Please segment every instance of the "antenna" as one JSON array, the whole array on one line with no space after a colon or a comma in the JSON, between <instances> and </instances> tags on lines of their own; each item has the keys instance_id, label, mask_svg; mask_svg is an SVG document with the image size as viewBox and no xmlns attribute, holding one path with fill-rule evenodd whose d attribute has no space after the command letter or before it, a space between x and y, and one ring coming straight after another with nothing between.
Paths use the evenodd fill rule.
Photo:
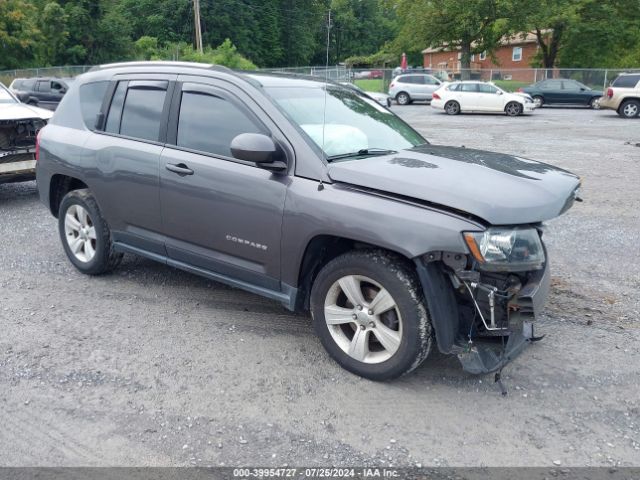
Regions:
<instances>
[{"instance_id":1,"label":"antenna","mask_svg":"<svg viewBox=\"0 0 640 480\"><path fill-rule=\"evenodd\" d=\"M323 114L322 137L322 148L323 154L325 151L324 149L325 145L325 135L326 117L327 97L328 83L329 61L330 35L330 31L332 26L331 21L331 9L328 10L327 25L326 55L325 72L325 84L324 99Z\"/></svg>"}]
</instances>

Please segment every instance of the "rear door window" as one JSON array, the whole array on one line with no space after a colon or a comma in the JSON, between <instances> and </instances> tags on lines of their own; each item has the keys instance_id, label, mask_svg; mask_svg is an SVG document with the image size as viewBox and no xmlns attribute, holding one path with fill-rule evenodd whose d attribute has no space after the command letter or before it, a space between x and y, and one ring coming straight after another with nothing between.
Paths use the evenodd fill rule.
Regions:
<instances>
[{"instance_id":1,"label":"rear door window","mask_svg":"<svg viewBox=\"0 0 640 480\"><path fill-rule=\"evenodd\" d=\"M497 88L495 86L487 84L478 84L478 89L480 93L483 93L494 94L498 92Z\"/></svg>"},{"instance_id":2,"label":"rear door window","mask_svg":"<svg viewBox=\"0 0 640 480\"><path fill-rule=\"evenodd\" d=\"M562 82L559 80L549 80L544 82L543 82L541 86L541 89L546 90L558 90L562 89Z\"/></svg>"},{"instance_id":3,"label":"rear door window","mask_svg":"<svg viewBox=\"0 0 640 480\"><path fill-rule=\"evenodd\" d=\"M622 75L615 79L612 84L613 87L626 88L633 88L637 85L640 80L640 75Z\"/></svg>"},{"instance_id":4,"label":"rear door window","mask_svg":"<svg viewBox=\"0 0 640 480\"><path fill-rule=\"evenodd\" d=\"M477 84L473 83L463 83L465 84L461 84L460 91L465 92L477 92Z\"/></svg>"},{"instance_id":5,"label":"rear door window","mask_svg":"<svg viewBox=\"0 0 640 480\"><path fill-rule=\"evenodd\" d=\"M183 91L181 100L178 123L177 146L221 156L232 157L230 145L234 137L243 133L266 133L244 108L222 96L198 91Z\"/></svg>"},{"instance_id":6,"label":"rear door window","mask_svg":"<svg viewBox=\"0 0 640 480\"><path fill-rule=\"evenodd\" d=\"M127 136L152 141L159 141L160 129L168 82L164 81L130 81L128 87L121 116L119 134Z\"/></svg>"}]
</instances>

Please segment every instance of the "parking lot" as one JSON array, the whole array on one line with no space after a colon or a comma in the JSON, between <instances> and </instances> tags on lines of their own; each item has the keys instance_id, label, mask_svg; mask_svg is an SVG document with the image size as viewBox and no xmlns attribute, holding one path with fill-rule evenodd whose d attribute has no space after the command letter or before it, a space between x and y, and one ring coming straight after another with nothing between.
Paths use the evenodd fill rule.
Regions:
<instances>
[{"instance_id":1,"label":"parking lot","mask_svg":"<svg viewBox=\"0 0 640 480\"><path fill-rule=\"evenodd\" d=\"M392 108L433 142L518 154L571 170L582 177L584 202L549 224L545 234L553 269L552 292L538 331L546 338L529 348L502 372L509 395L503 398L491 377L464 374L457 360L434 353L416 372L395 382L375 383L355 377L332 362L315 337L308 317L289 313L277 303L130 255L113 275L95 278L81 275L68 263L58 238L56 221L38 200L35 182L0 186L0 426L0 464L7 466L42 465L225 465L229 466L336 465L547 466L640 465L640 270L640 120L622 120L613 111L543 108L526 117L441 114L422 104Z\"/></svg>"}]
</instances>

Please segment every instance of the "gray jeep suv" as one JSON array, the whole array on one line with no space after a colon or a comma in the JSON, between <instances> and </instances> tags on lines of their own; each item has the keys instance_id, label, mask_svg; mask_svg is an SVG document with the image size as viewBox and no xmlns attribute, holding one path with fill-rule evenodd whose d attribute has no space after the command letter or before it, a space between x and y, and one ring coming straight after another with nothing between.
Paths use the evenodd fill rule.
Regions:
<instances>
[{"instance_id":1,"label":"gray jeep suv","mask_svg":"<svg viewBox=\"0 0 640 480\"><path fill-rule=\"evenodd\" d=\"M477 373L497 371L533 339L533 325L549 289L549 265L542 239L542 222L568 210L576 197L580 179L566 171L521 157L431 144L384 106L350 88L308 78L256 73L239 73L220 67L183 63L145 62L101 66L78 78L39 137L37 179L41 200L59 220L60 239L72 265L85 274L98 275L115 268L124 253L139 255L279 301L289 309L311 312L315 329L328 353L345 369L376 381L393 378L413 370L426 358L435 342L440 352L457 355L466 371Z\"/></svg>"}]
</instances>

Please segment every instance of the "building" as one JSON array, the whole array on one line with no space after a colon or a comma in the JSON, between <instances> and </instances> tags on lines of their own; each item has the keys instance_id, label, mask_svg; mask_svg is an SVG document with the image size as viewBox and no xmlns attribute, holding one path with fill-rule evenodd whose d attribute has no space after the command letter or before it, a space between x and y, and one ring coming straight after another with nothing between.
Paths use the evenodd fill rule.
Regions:
<instances>
[{"instance_id":1,"label":"building","mask_svg":"<svg viewBox=\"0 0 640 480\"><path fill-rule=\"evenodd\" d=\"M500 45L494 52L495 61L485 52L471 56L471 78L490 80L492 76L492 70L501 70L493 73L494 80L497 77L507 80L531 81L531 71L519 71L519 69L530 69L533 60L539 48L535 33L526 33L503 38ZM431 47L422 51L424 62L424 67L434 70L444 70L458 78L461 71L461 55L459 46L454 50L444 47Z\"/></svg>"}]
</instances>

